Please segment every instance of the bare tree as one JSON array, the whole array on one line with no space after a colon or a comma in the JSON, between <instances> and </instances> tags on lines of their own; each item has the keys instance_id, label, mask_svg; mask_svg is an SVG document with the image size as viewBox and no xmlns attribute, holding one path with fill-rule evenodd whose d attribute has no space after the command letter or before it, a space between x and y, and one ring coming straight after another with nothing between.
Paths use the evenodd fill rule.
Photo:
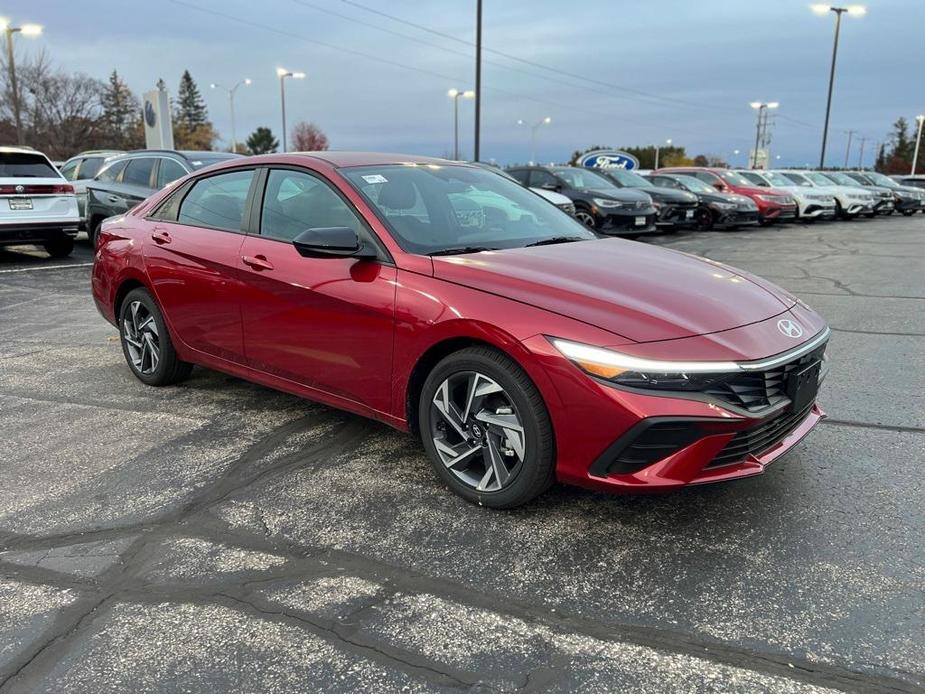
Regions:
<instances>
[{"instance_id":1,"label":"bare tree","mask_svg":"<svg viewBox=\"0 0 925 694\"><path fill-rule=\"evenodd\" d=\"M302 121L296 124L293 128L291 135L291 140L295 151L321 151L329 149L328 137L314 124Z\"/></svg>"}]
</instances>

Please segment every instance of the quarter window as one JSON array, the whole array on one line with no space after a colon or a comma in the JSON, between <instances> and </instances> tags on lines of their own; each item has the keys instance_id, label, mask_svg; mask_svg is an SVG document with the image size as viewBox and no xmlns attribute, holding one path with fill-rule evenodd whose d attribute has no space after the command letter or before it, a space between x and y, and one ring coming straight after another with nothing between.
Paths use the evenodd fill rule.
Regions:
<instances>
[{"instance_id":1,"label":"quarter window","mask_svg":"<svg viewBox=\"0 0 925 694\"><path fill-rule=\"evenodd\" d=\"M115 182L126 166L128 160L118 160L106 166L100 171L95 180L106 182Z\"/></svg>"},{"instance_id":2,"label":"quarter window","mask_svg":"<svg viewBox=\"0 0 925 694\"><path fill-rule=\"evenodd\" d=\"M261 235L277 240L290 241L305 230L312 228L339 227L349 227L359 235L364 235L362 224L356 215L330 187L318 178L301 172L280 169L272 170L268 174L261 218Z\"/></svg>"},{"instance_id":3,"label":"quarter window","mask_svg":"<svg viewBox=\"0 0 925 694\"><path fill-rule=\"evenodd\" d=\"M540 170L534 170L531 172L530 183L530 187L557 186L558 182L555 176L546 171Z\"/></svg>"},{"instance_id":4,"label":"quarter window","mask_svg":"<svg viewBox=\"0 0 925 694\"><path fill-rule=\"evenodd\" d=\"M67 180L71 181L75 180L76 177L78 161L73 161L64 165L60 170L61 175Z\"/></svg>"},{"instance_id":5,"label":"quarter window","mask_svg":"<svg viewBox=\"0 0 925 694\"><path fill-rule=\"evenodd\" d=\"M177 219L178 223L236 232L242 231L245 203L254 173L252 169L211 176L198 180L192 187L181 203Z\"/></svg>"},{"instance_id":6,"label":"quarter window","mask_svg":"<svg viewBox=\"0 0 925 694\"><path fill-rule=\"evenodd\" d=\"M187 171L175 160L168 158L161 158L159 162L159 167L157 177L157 183L156 187L159 189L164 187L168 184L186 175Z\"/></svg>"},{"instance_id":7,"label":"quarter window","mask_svg":"<svg viewBox=\"0 0 925 694\"><path fill-rule=\"evenodd\" d=\"M133 185L149 188L151 187L151 180L155 159L150 157L143 157L130 160L122 177L122 183Z\"/></svg>"},{"instance_id":8,"label":"quarter window","mask_svg":"<svg viewBox=\"0 0 925 694\"><path fill-rule=\"evenodd\" d=\"M78 175L79 179L90 179L96 176L100 169L104 161L104 157L90 157L81 162Z\"/></svg>"}]
</instances>

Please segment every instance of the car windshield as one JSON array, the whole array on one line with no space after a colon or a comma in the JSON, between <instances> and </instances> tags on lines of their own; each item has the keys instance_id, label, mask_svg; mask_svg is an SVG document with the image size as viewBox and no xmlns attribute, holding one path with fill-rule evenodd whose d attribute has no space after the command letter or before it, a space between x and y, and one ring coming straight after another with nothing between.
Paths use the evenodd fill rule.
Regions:
<instances>
[{"instance_id":1,"label":"car windshield","mask_svg":"<svg viewBox=\"0 0 925 694\"><path fill-rule=\"evenodd\" d=\"M238 155L230 153L212 152L193 152L187 154L190 164L194 170L198 170L219 162L238 157Z\"/></svg>"},{"instance_id":2,"label":"car windshield","mask_svg":"<svg viewBox=\"0 0 925 694\"><path fill-rule=\"evenodd\" d=\"M762 175L774 186L780 186L785 187L794 185L794 182L784 175L776 172L764 172Z\"/></svg>"},{"instance_id":3,"label":"car windshield","mask_svg":"<svg viewBox=\"0 0 925 694\"><path fill-rule=\"evenodd\" d=\"M728 183L737 186L751 187L753 185L741 175L732 171L719 171L719 176Z\"/></svg>"},{"instance_id":4,"label":"car windshield","mask_svg":"<svg viewBox=\"0 0 925 694\"><path fill-rule=\"evenodd\" d=\"M882 174L875 172L864 172L864 175L875 184L883 187L894 188L900 187L898 183L892 179Z\"/></svg>"},{"instance_id":5,"label":"car windshield","mask_svg":"<svg viewBox=\"0 0 925 694\"><path fill-rule=\"evenodd\" d=\"M495 173L471 166L423 164L354 167L341 169L345 177L370 203L404 249L419 254L447 253L522 247L555 239L580 240L596 238L594 234L568 215L517 183Z\"/></svg>"},{"instance_id":6,"label":"car windshield","mask_svg":"<svg viewBox=\"0 0 925 694\"><path fill-rule=\"evenodd\" d=\"M810 172L804 175L815 184L819 186L829 186L836 182L821 173Z\"/></svg>"},{"instance_id":7,"label":"car windshield","mask_svg":"<svg viewBox=\"0 0 925 694\"><path fill-rule=\"evenodd\" d=\"M856 180L844 174L836 172L825 172L824 176L830 180L838 184L843 185L857 187L861 186L862 184Z\"/></svg>"},{"instance_id":8,"label":"car windshield","mask_svg":"<svg viewBox=\"0 0 925 694\"><path fill-rule=\"evenodd\" d=\"M701 180L691 176L683 176L679 175L674 178L679 182L689 191L697 193L716 193L717 191L711 186L702 181Z\"/></svg>"},{"instance_id":9,"label":"car windshield","mask_svg":"<svg viewBox=\"0 0 925 694\"><path fill-rule=\"evenodd\" d=\"M654 187L652 183L636 173L620 169L607 169L606 174L615 179L625 187L640 188Z\"/></svg>"},{"instance_id":10,"label":"car windshield","mask_svg":"<svg viewBox=\"0 0 925 694\"><path fill-rule=\"evenodd\" d=\"M747 185L755 186L768 187L769 183L766 173L748 172L743 172L740 176L747 181Z\"/></svg>"},{"instance_id":11,"label":"car windshield","mask_svg":"<svg viewBox=\"0 0 925 694\"><path fill-rule=\"evenodd\" d=\"M610 190L619 187L601 174L585 169L574 167L562 167L554 170L558 176L566 181L570 187L577 189Z\"/></svg>"},{"instance_id":12,"label":"car windshield","mask_svg":"<svg viewBox=\"0 0 925 694\"><path fill-rule=\"evenodd\" d=\"M0 177L25 178L47 177L60 178L60 174L48 161L43 155L23 152L0 152Z\"/></svg>"},{"instance_id":13,"label":"car windshield","mask_svg":"<svg viewBox=\"0 0 925 694\"><path fill-rule=\"evenodd\" d=\"M804 187L813 187L813 182L806 176L792 172L788 172L781 174L789 180L791 185L795 184ZM820 185L828 185L824 183Z\"/></svg>"}]
</instances>

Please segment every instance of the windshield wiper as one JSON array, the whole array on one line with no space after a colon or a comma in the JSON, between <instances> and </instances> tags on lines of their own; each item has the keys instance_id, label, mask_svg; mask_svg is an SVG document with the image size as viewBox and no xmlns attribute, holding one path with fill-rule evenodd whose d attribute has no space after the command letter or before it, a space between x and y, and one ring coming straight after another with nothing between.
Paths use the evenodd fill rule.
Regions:
<instances>
[{"instance_id":1,"label":"windshield wiper","mask_svg":"<svg viewBox=\"0 0 925 694\"><path fill-rule=\"evenodd\" d=\"M588 240L582 237L568 236L559 236L541 240L527 244L523 247L532 247L557 244L570 242Z\"/></svg>"},{"instance_id":2,"label":"windshield wiper","mask_svg":"<svg viewBox=\"0 0 925 694\"><path fill-rule=\"evenodd\" d=\"M438 256L462 254L475 253L486 251L498 250L497 248L478 246L466 246L468 247L448 248L432 252L427 255L432 256Z\"/></svg>"}]
</instances>

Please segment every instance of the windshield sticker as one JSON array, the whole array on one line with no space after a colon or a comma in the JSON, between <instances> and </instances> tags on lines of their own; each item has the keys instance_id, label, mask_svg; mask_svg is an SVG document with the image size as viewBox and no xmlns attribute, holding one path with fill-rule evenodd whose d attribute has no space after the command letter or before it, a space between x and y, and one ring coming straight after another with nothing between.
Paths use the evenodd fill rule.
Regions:
<instances>
[{"instance_id":1,"label":"windshield sticker","mask_svg":"<svg viewBox=\"0 0 925 694\"><path fill-rule=\"evenodd\" d=\"M362 177L367 183L372 184L386 183L387 179L383 175L377 174L371 175L363 175Z\"/></svg>"}]
</instances>

